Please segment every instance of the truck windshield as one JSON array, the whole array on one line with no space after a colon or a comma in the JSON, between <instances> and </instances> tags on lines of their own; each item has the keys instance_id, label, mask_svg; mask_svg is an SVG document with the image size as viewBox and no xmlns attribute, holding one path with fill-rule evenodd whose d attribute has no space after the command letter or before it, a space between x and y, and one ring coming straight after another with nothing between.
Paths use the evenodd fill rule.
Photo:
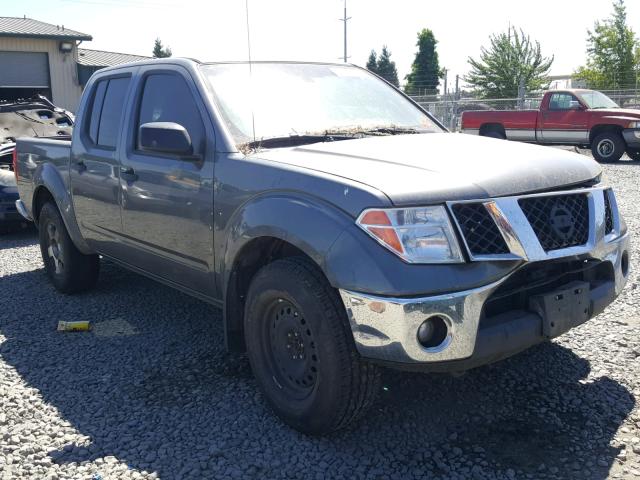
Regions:
<instances>
[{"instance_id":1,"label":"truck windshield","mask_svg":"<svg viewBox=\"0 0 640 480\"><path fill-rule=\"evenodd\" d=\"M598 91L589 91L585 92L580 92L580 96L590 109L620 108L614 101L604 94Z\"/></svg>"},{"instance_id":2,"label":"truck windshield","mask_svg":"<svg viewBox=\"0 0 640 480\"><path fill-rule=\"evenodd\" d=\"M369 134L373 135L434 132L442 130L433 120L387 84L368 72L355 67L323 64L281 63L252 63L250 72L248 63L202 65L203 72L208 81L208 85L237 145L252 144L271 139L293 140L294 144L350 138ZM270 146L288 146L286 142L272 142Z\"/></svg>"}]
</instances>

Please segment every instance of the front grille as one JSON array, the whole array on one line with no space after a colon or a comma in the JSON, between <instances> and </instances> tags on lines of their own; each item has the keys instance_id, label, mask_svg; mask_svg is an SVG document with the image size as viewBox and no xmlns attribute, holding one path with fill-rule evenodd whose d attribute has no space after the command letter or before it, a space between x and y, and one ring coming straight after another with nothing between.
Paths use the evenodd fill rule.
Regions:
<instances>
[{"instance_id":1,"label":"front grille","mask_svg":"<svg viewBox=\"0 0 640 480\"><path fill-rule=\"evenodd\" d=\"M476 255L507 254L509 250L494 221L482 203L462 203L453 205L453 212L458 222L471 254Z\"/></svg>"},{"instance_id":2,"label":"front grille","mask_svg":"<svg viewBox=\"0 0 640 480\"><path fill-rule=\"evenodd\" d=\"M605 234L609 234L613 232L614 228L613 221L613 216L612 209L609 196L610 196L610 191L606 190L604 192L605 218Z\"/></svg>"},{"instance_id":3,"label":"front grille","mask_svg":"<svg viewBox=\"0 0 640 480\"><path fill-rule=\"evenodd\" d=\"M544 196L519 199L519 204L534 231L544 250L548 251L587 244L589 232L589 214L588 199L585 194L573 194L569 195Z\"/></svg>"}]
</instances>

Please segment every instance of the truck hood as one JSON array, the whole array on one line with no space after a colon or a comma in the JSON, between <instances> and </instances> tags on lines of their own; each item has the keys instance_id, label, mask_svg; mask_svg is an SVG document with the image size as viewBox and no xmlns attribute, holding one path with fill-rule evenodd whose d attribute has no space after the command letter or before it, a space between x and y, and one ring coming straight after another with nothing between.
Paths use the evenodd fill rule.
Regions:
<instances>
[{"instance_id":1,"label":"truck hood","mask_svg":"<svg viewBox=\"0 0 640 480\"><path fill-rule=\"evenodd\" d=\"M600 109L590 110L591 113L595 113L604 118L618 119L623 120L627 119L634 120L640 120L640 110L636 109L623 109Z\"/></svg>"},{"instance_id":2,"label":"truck hood","mask_svg":"<svg viewBox=\"0 0 640 480\"><path fill-rule=\"evenodd\" d=\"M436 203L451 200L488 198L555 189L588 181L602 173L599 165L588 157L558 149L461 134L443 133L375 137L320 143L292 148L266 150L255 154L259 158L338 176L368 185L386 194L394 205Z\"/></svg>"}]
</instances>

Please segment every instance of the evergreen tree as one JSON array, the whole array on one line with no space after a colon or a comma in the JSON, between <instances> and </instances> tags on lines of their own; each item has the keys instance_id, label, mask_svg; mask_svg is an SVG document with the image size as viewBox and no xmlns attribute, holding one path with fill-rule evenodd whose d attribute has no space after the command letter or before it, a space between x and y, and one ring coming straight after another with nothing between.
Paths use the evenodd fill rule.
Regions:
<instances>
[{"instance_id":1,"label":"evergreen tree","mask_svg":"<svg viewBox=\"0 0 640 480\"><path fill-rule=\"evenodd\" d=\"M366 66L366 68L370 71L374 73L377 73L377 55L375 51L376 50L371 50Z\"/></svg>"},{"instance_id":2,"label":"evergreen tree","mask_svg":"<svg viewBox=\"0 0 640 480\"><path fill-rule=\"evenodd\" d=\"M433 33L430 29L423 29L418 35L418 40L416 45L418 50L411 68L411 72L405 77L406 82L405 91L409 94L434 94L438 93L438 87L443 74L439 64L438 54L436 50L437 41Z\"/></svg>"},{"instance_id":3,"label":"evergreen tree","mask_svg":"<svg viewBox=\"0 0 640 480\"><path fill-rule=\"evenodd\" d=\"M172 56L172 52L170 48L168 47L165 48L159 38L156 38L155 43L154 41L153 56L155 58L167 58Z\"/></svg>"},{"instance_id":4,"label":"evergreen tree","mask_svg":"<svg viewBox=\"0 0 640 480\"><path fill-rule=\"evenodd\" d=\"M478 60L471 58L467 59L472 69L465 79L483 98L516 98L522 81L527 90L534 91L543 89L548 86L548 73L553 62L553 57L543 57L539 42L533 40L521 30L519 32L513 27L506 32L490 36L490 47L481 47L481 53Z\"/></svg>"},{"instance_id":5,"label":"evergreen tree","mask_svg":"<svg viewBox=\"0 0 640 480\"><path fill-rule=\"evenodd\" d=\"M382 47L382 49L380 56L377 61L377 65L376 67L378 75L379 75L390 83L398 87L399 85L397 70L395 62L390 59L391 55L386 45Z\"/></svg>"},{"instance_id":6,"label":"evergreen tree","mask_svg":"<svg viewBox=\"0 0 640 480\"><path fill-rule=\"evenodd\" d=\"M588 31L587 46L588 59L586 65L579 68L575 73L576 78L585 80L591 88L604 89L628 88L635 85L638 72L640 68L640 45L632 29L627 24L626 8L623 0L614 0L612 17L600 22L596 22L593 31Z\"/></svg>"}]
</instances>

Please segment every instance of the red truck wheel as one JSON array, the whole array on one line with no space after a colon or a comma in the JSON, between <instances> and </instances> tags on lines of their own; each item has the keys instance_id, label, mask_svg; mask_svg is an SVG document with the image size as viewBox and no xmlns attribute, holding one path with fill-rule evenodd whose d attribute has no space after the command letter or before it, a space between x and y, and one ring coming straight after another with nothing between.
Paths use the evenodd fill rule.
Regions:
<instances>
[{"instance_id":1,"label":"red truck wheel","mask_svg":"<svg viewBox=\"0 0 640 480\"><path fill-rule=\"evenodd\" d=\"M625 143L622 137L618 133L612 132L605 132L595 137L591 145L592 154L595 160L602 163L615 162L621 158L625 151Z\"/></svg>"}]
</instances>

